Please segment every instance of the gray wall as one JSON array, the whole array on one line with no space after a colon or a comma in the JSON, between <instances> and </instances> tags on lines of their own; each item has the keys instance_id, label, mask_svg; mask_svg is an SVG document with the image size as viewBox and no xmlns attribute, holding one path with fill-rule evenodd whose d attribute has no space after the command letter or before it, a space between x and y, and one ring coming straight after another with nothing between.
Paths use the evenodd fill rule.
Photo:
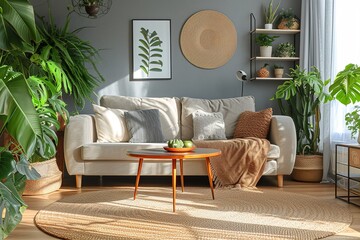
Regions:
<instances>
[{"instance_id":1,"label":"gray wall","mask_svg":"<svg viewBox=\"0 0 360 240\"><path fill-rule=\"evenodd\" d=\"M92 27L79 32L80 37L89 41L97 48L102 49L98 66L106 81L96 91L99 97L105 94L157 97L166 96L184 96L200 98L224 98L241 96L241 82L236 80L235 72L240 69L244 70L249 74L250 65L249 60L250 55L249 30L249 14L254 12L258 22L258 27L263 28L262 6L269 2L266 0L113 0L111 9L108 14L97 19L90 19L80 16L75 13L72 14L71 29L85 26ZM238 41L237 50L231 60L222 67L211 70L207 70L196 68L185 59L180 50L179 39L181 29L186 19L196 12L205 9L217 10L225 14L233 21L238 33ZM131 70L131 19L171 19L172 37L172 80L145 81L129 81L129 74ZM257 110L272 107L278 112L277 103L269 100L281 82L275 81L252 81L244 84L244 95L251 95L255 97ZM62 25L68 12L67 7L71 5L71 1L51 0L50 4L56 24ZM42 16L47 16L48 9L46 0L32 0L36 12ZM299 17L301 0L287 0L281 2L281 7L285 8L292 7ZM92 112L91 104L89 103L82 112L87 113ZM94 100L98 103L98 97L94 95ZM68 101L71 110L72 102Z\"/></svg>"}]
</instances>

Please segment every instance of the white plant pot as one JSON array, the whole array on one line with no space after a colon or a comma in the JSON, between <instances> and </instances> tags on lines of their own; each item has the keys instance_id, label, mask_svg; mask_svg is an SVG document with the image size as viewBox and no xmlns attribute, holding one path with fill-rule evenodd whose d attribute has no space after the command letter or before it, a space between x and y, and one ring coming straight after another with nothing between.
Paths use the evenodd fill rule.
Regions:
<instances>
[{"instance_id":1,"label":"white plant pot","mask_svg":"<svg viewBox=\"0 0 360 240\"><path fill-rule=\"evenodd\" d=\"M260 57L271 57L272 53L272 46L260 46Z\"/></svg>"},{"instance_id":2,"label":"white plant pot","mask_svg":"<svg viewBox=\"0 0 360 240\"><path fill-rule=\"evenodd\" d=\"M360 132L359 130L357 142L360 144Z\"/></svg>"},{"instance_id":3,"label":"white plant pot","mask_svg":"<svg viewBox=\"0 0 360 240\"><path fill-rule=\"evenodd\" d=\"M274 69L274 72L275 78L282 78L283 77L284 69L280 68L276 68L278 69Z\"/></svg>"},{"instance_id":4,"label":"white plant pot","mask_svg":"<svg viewBox=\"0 0 360 240\"><path fill-rule=\"evenodd\" d=\"M273 29L273 24L269 23L265 24L265 29Z\"/></svg>"}]
</instances>

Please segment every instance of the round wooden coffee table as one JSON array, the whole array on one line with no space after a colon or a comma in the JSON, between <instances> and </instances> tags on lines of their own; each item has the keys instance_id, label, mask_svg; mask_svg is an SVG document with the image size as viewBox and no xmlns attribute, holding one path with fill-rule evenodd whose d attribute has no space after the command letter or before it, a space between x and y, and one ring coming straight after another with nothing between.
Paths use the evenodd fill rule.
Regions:
<instances>
[{"instance_id":1,"label":"round wooden coffee table","mask_svg":"<svg viewBox=\"0 0 360 240\"><path fill-rule=\"evenodd\" d=\"M135 151L128 151L127 153L129 156L139 158L139 162L138 169L135 186L134 197L135 201L142 167L144 159L172 160L172 177L173 199L173 212L175 212L176 198L176 160L180 160L180 169L181 183L182 191L184 191L183 165L183 160L190 159L205 159L206 167L210 186L213 200L214 198L214 190L213 186L212 173L210 167L210 157L220 156L221 151L217 149L207 148L197 148L192 151L188 152L169 152L161 148L157 148L155 149L143 149Z\"/></svg>"}]
</instances>

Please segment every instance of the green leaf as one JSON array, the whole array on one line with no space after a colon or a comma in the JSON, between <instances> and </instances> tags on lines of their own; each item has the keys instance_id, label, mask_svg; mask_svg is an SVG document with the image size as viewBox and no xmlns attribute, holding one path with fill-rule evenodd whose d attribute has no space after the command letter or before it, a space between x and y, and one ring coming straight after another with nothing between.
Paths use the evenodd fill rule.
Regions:
<instances>
[{"instance_id":1,"label":"green leaf","mask_svg":"<svg viewBox=\"0 0 360 240\"><path fill-rule=\"evenodd\" d=\"M157 35L157 32L155 31L153 31L150 36L150 38L152 38Z\"/></svg>"},{"instance_id":2,"label":"green leaf","mask_svg":"<svg viewBox=\"0 0 360 240\"><path fill-rule=\"evenodd\" d=\"M155 42L150 45L152 47L159 46L164 42L160 41L157 41Z\"/></svg>"},{"instance_id":3,"label":"green leaf","mask_svg":"<svg viewBox=\"0 0 360 240\"><path fill-rule=\"evenodd\" d=\"M7 237L15 228L22 220L22 215L25 210L27 206L21 198L14 185L14 182L11 176L4 183L0 181L0 212L5 214L2 219L1 223L0 236Z\"/></svg>"},{"instance_id":4,"label":"green leaf","mask_svg":"<svg viewBox=\"0 0 360 240\"><path fill-rule=\"evenodd\" d=\"M348 64L343 71L340 71L337 75L333 83L330 85L329 90L331 95L340 102L345 105L347 105L351 103L355 103L360 101L360 67L355 64Z\"/></svg>"},{"instance_id":5,"label":"green leaf","mask_svg":"<svg viewBox=\"0 0 360 240\"><path fill-rule=\"evenodd\" d=\"M29 88L23 75L17 72L13 72L9 66L0 66L0 103L0 115L7 115L7 121L6 128L8 132L21 147L27 156L31 156L34 150L36 141L36 137L42 135L41 128L38 115L33 105L29 91Z\"/></svg>"},{"instance_id":6,"label":"green leaf","mask_svg":"<svg viewBox=\"0 0 360 240\"><path fill-rule=\"evenodd\" d=\"M147 55L140 53L141 54L137 54L146 60L147 61L149 61L149 57Z\"/></svg>"},{"instance_id":7,"label":"green leaf","mask_svg":"<svg viewBox=\"0 0 360 240\"><path fill-rule=\"evenodd\" d=\"M148 75L149 75L148 71L147 70L144 66L140 66L140 67L145 74Z\"/></svg>"},{"instance_id":8,"label":"green leaf","mask_svg":"<svg viewBox=\"0 0 360 240\"><path fill-rule=\"evenodd\" d=\"M150 50L152 51L150 52L163 52L163 50L159 48L155 48Z\"/></svg>"},{"instance_id":9,"label":"green leaf","mask_svg":"<svg viewBox=\"0 0 360 240\"><path fill-rule=\"evenodd\" d=\"M150 71L157 72L162 72L162 69L158 68L151 68Z\"/></svg>"},{"instance_id":10,"label":"green leaf","mask_svg":"<svg viewBox=\"0 0 360 240\"><path fill-rule=\"evenodd\" d=\"M30 180L35 180L40 178L42 176L32 167L31 166L29 162L24 155L20 155L20 159L16 165L16 168L20 174L24 175Z\"/></svg>"},{"instance_id":11,"label":"green leaf","mask_svg":"<svg viewBox=\"0 0 360 240\"><path fill-rule=\"evenodd\" d=\"M160 54L154 53L156 54L153 54L149 57L160 57L161 59L162 55Z\"/></svg>"},{"instance_id":12,"label":"green leaf","mask_svg":"<svg viewBox=\"0 0 360 240\"><path fill-rule=\"evenodd\" d=\"M142 60L141 61L144 65L145 67L149 67L148 63L146 61Z\"/></svg>"},{"instance_id":13,"label":"green leaf","mask_svg":"<svg viewBox=\"0 0 360 240\"><path fill-rule=\"evenodd\" d=\"M139 46L140 49L147 55L149 55L149 51L142 46Z\"/></svg>"},{"instance_id":14,"label":"green leaf","mask_svg":"<svg viewBox=\"0 0 360 240\"><path fill-rule=\"evenodd\" d=\"M31 40L36 42L40 39L36 27L33 6L26 0L2 0L0 3L0 8L2 8L3 12L0 16L0 40L1 44L0 47L5 50L10 50L18 48L24 51L32 50L31 45Z\"/></svg>"},{"instance_id":15,"label":"green leaf","mask_svg":"<svg viewBox=\"0 0 360 240\"><path fill-rule=\"evenodd\" d=\"M145 41L141 39L139 39L139 41L142 45L143 43L143 46L147 49L149 49L149 44Z\"/></svg>"},{"instance_id":16,"label":"green leaf","mask_svg":"<svg viewBox=\"0 0 360 240\"><path fill-rule=\"evenodd\" d=\"M5 151L1 152L0 153L0 179L4 179L9 177L11 174L15 172L16 168L16 162L11 152Z\"/></svg>"}]
</instances>

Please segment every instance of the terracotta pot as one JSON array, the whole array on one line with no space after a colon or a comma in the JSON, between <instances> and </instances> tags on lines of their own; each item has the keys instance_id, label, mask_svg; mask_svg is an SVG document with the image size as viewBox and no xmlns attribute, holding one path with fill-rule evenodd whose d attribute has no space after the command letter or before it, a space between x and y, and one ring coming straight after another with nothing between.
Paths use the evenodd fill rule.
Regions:
<instances>
[{"instance_id":1,"label":"terracotta pot","mask_svg":"<svg viewBox=\"0 0 360 240\"><path fill-rule=\"evenodd\" d=\"M41 176L41 178L37 180L27 180L25 188L23 195L36 195L45 194L53 192L57 190L61 187L62 181L62 173L59 169L56 162L55 158L41 162L31 163L31 166L36 169Z\"/></svg>"},{"instance_id":2,"label":"terracotta pot","mask_svg":"<svg viewBox=\"0 0 360 240\"><path fill-rule=\"evenodd\" d=\"M323 170L323 156L321 155L298 155L296 156L295 165L293 171L291 175L293 179L297 181L308 182L319 182L322 180Z\"/></svg>"}]
</instances>

